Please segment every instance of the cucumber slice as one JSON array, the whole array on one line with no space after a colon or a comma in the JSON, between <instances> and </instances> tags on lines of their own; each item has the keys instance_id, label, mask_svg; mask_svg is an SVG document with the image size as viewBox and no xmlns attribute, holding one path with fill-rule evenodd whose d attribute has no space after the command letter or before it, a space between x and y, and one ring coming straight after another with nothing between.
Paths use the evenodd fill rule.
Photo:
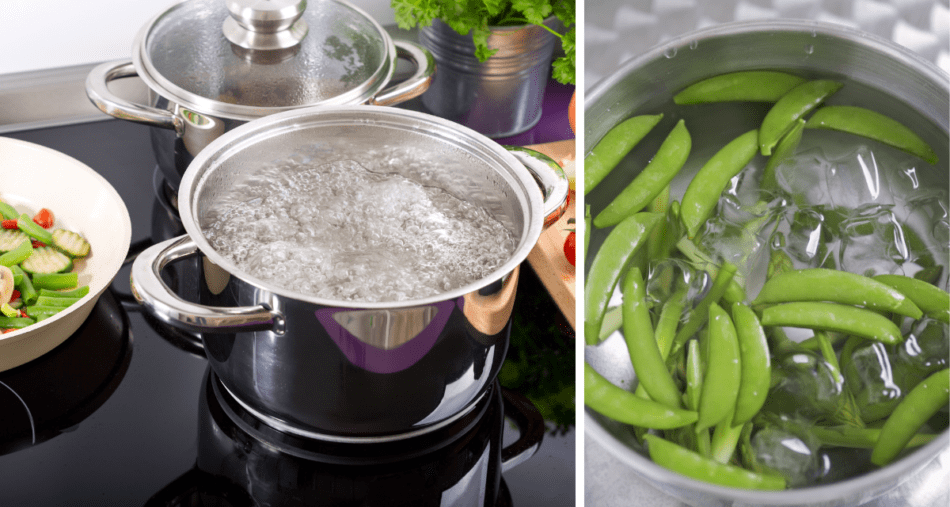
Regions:
<instances>
[{"instance_id":1,"label":"cucumber slice","mask_svg":"<svg viewBox=\"0 0 950 507\"><path fill-rule=\"evenodd\" d=\"M4 253L13 250L18 246L25 241L30 241L30 237L18 229L0 229L0 253Z\"/></svg>"},{"instance_id":2,"label":"cucumber slice","mask_svg":"<svg viewBox=\"0 0 950 507\"><path fill-rule=\"evenodd\" d=\"M71 270L73 266L71 258L53 247L41 247L35 249L30 257L23 261L20 265L23 270L32 274L47 274L65 272Z\"/></svg>"},{"instance_id":3,"label":"cucumber slice","mask_svg":"<svg viewBox=\"0 0 950 507\"><path fill-rule=\"evenodd\" d=\"M55 229L52 233L53 245L67 254L73 257L83 257L89 254L90 248L90 244L80 234L64 229Z\"/></svg>"}]
</instances>

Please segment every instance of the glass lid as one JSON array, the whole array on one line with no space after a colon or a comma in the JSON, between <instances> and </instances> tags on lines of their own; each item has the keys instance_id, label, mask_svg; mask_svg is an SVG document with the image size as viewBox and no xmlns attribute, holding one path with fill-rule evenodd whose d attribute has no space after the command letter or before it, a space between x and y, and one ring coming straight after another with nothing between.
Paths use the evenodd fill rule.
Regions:
<instances>
[{"instance_id":1,"label":"glass lid","mask_svg":"<svg viewBox=\"0 0 950 507\"><path fill-rule=\"evenodd\" d=\"M381 26L359 9L340 0L196 0L187 0L177 4L158 16L142 30L136 43L135 63L141 77L156 91L170 100L206 113L231 113L238 119L261 116L282 110L318 104L358 104L364 102L384 86L392 74L394 49L391 40Z\"/></svg>"}]
</instances>

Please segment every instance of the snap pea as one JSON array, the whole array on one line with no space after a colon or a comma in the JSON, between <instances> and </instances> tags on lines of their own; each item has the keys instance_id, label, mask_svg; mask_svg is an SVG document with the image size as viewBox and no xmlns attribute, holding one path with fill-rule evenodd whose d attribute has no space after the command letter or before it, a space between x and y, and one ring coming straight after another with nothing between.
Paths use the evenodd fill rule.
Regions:
<instances>
[{"instance_id":1,"label":"snap pea","mask_svg":"<svg viewBox=\"0 0 950 507\"><path fill-rule=\"evenodd\" d=\"M771 304L798 301L825 301L866 307L872 309L893 312L916 319L920 318L923 312L911 299L893 287L869 277L843 271L821 268L811 268L784 272L775 275L766 282L753 302L754 305Z\"/></svg>"},{"instance_id":2,"label":"snap pea","mask_svg":"<svg viewBox=\"0 0 950 507\"><path fill-rule=\"evenodd\" d=\"M773 475L755 473L736 466L720 463L712 459L706 458L696 453L655 435L649 434L644 436L651 459L657 464L680 474L710 483L737 488L767 490L781 490L786 488L785 478Z\"/></svg>"},{"instance_id":3,"label":"snap pea","mask_svg":"<svg viewBox=\"0 0 950 507\"><path fill-rule=\"evenodd\" d=\"M794 153L801 141L806 123L803 119L799 118L793 124L790 130L779 140L766 164L761 181L760 187L764 189L777 189L777 182L775 178L775 172L777 167Z\"/></svg>"},{"instance_id":4,"label":"snap pea","mask_svg":"<svg viewBox=\"0 0 950 507\"><path fill-rule=\"evenodd\" d=\"M7 203L0 201L0 215L6 220L11 220L19 218L19 214L14 207Z\"/></svg>"},{"instance_id":5,"label":"snap pea","mask_svg":"<svg viewBox=\"0 0 950 507\"><path fill-rule=\"evenodd\" d=\"M689 410L698 411L703 382L704 370L699 349L699 341L694 339L689 341L687 346L686 365L686 397L687 407Z\"/></svg>"},{"instance_id":6,"label":"snap pea","mask_svg":"<svg viewBox=\"0 0 950 507\"><path fill-rule=\"evenodd\" d=\"M729 463L737 447L744 425L742 424L735 425L731 413L716 425L713 432L711 443L711 458L720 463Z\"/></svg>"},{"instance_id":7,"label":"snap pea","mask_svg":"<svg viewBox=\"0 0 950 507\"><path fill-rule=\"evenodd\" d=\"M586 406L599 413L614 420L624 423L651 429L672 429L686 426L695 422L697 418L697 412L671 408L656 402L637 397L632 393L614 385L585 362L584 394Z\"/></svg>"},{"instance_id":8,"label":"snap pea","mask_svg":"<svg viewBox=\"0 0 950 507\"><path fill-rule=\"evenodd\" d=\"M640 270L634 266L626 273L623 283L623 326L625 340L634 370L642 386L652 400L672 408L682 408L681 395L663 359L656 341L646 300L645 284Z\"/></svg>"},{"instance_id":9,"label":"snap pea","mask_svg":"<svg viewBox=\"0 0 950 507\"><path fill-rule=\"evenodd\" d=\"M596 343L611 294L616 286L622 273L635 253L642 247L646 236L662 215L650 213L637 213L618 224L609 234L595 255L588 273L585 288L585 332L586 340L589 345Z\"/></svg>"},{"instance_id":10,"label":"snap pea","mask_svg":"<svg viewBox=\"0 0 950 507\"><path fill-rule=\"evenodd\" d=\"M642 210L676 175L686 162L691 149L691 139L683 120L680 120L663 142L654 157L629 185L594 218L594 226L600 228L615 225L631 214Z\"/></svg>"},{"instance_id":11,"label":"snap pea","mask_svg":"<svg viewBox=\"0 0 950 507\"><path fill-rule=\"evenodd\" d=\"M712 286L705 296L696 306L686 322L681 326L674 339L673 348L673 352L679 351L686 342L691 337L698 331L701 326L707 322L708 314L708 308L713 304L718 303L726 292L738 268L731 263L725 262L720 268L713 282Z\"/></svg>"},{"instance_id":12,"label":"snap pea","mask_svg":"<svg viewBox=\"0 0 950 507\"><path fill-rule=\"evenodd\" d=\"M605 135L584 159L584 175L585 195L594 189L619 163L659 122L662 118L663 114L636 116L623 121L608 131Z\"/></svg>"},{"instance_id":13,"label":"snap pea","mask_svg":"<svg viewBox=\"0 0 950 507\"><path fill-rule=\"evenodd\" d=\"M732 178L748 165L758 151L758 130L752 130L741 135L727 144L715 154L703 165L689 184L683 196L681 204L681 216L689 238L695 237L699 229L715 208L720 196Z\"/></svg>"},{"instance_id":14,"label":"snap pea","mask_svg":"<svg viewBox=\"0 0 950 507\"><path fill-rule=\"evenodd\" d=\"M673 293L670 298L664 303L655 329L656 341L664 361L668 358L685 305L685 296L686 290L682 288Z\"/></svg>"},{"instance_id":15,"label":"snap pea","mask_svg":"<svg viewBox=\"0 0 950 507\"><path fill-rule=\"evenodd\" d=\"M933 374L912 389L898 405L886 421L883 427L871 454L871 462L880 466L890 463L906 446L911 439L930 418L942 407L947 405L950 399L950 369L943 369Z\"/></svg>"},{"instance_id":16,"label":"snap pea","mask_svg":"<svg viewBox=\"0 0 950 507\"><path fill-rule=\"evenodd\" d=\"M741 371L740 353L737 335L731 318L718 304L712 303L708 310L708 358L699 401L699 418L696 425L697 431L715 426L734 410L739 390Z\"/></svg>"},{"instance_id":17,"label":"snap pea","mask_svg":"<svg viewBox=\"0 0 950 507\"><path fill-rule=\"evenodd\" d=\"M805 81L803 78L779 71L740 71L711 77L697 82L687 87L675 95L673 99L675 104L682 105L722 102L746 101L753 102L774 102L778 100L790 90Z\"/></svg>"},{"instance_id":18,"label":"snap pea","mask_svg":"<svg viewBox=\"0 0 950 507\"><path fill-rule=\"evenodd\" d=\"M825 99L836 92L842 87L842 83L829 80L815 80L805 82L792 89L778 100L765 116L760 127L759 140L761 153L766 156L771 155L776 144L792 127L796 121L823 103Z\"/></svg>"},{"instance_id":19,"label":"snap pea","mask_svg":"<svg viewBox=\"0 0 950 507\"><path fill-rule=\"evenodd\" d=\"M919 157L930 164L938 163L938 157L928 143L907 127L899 122L887 116L865 108L853 106L825 106L816 110L807 123L806 128L829 129L850 133L878 141Z\"/></svg>"},{"instance_id":20,"label":"snap pea","mask_svg":"<svg viewBox=\"0 0 950 507\"><path fill-rule=\"evenodd\" d=\"M732 317L736 330L740 354L740 367L741 371L739 389L732 424L741 425L750 420L757 414L765 402L771 382L771 361L767 338L758 318L752 309L741 303L736 303L731 306Z\"/></svg>"},{"instance_id":21,"label":"snap pea","mask_svg":"<svg viewBox=\"0 0 950 507\"><path fill-rule=\"evenodd\" d=\"M877 340L887 344L895 344L904 341L900 329L889 319L872 311L855 307L833 303L815 302L792 302L769 307L762 311L761 322L763 326L780 326L835 331Z\"/></svg>"},{"instance_id":22,"label":"snap pea","mask_svg":"<svg viewBox=\"0 0 950 507\"><path fill-rule=\"evenodd\" d=\"M36 322L31 318L17 317L12 317L0 316L0 328L7 329L21 329L30 326Z\"/></svg>"},{"instance_id":23,"label":"snap pea","mask_svg":"<svg viewBox=\"0 0 950 507\"><path fill-rule=\"evenodd\" d=\"M950 323L950 294L943 290L924 281L900 275L876 275L873 279L890 286L904 294L926 314L945 323Z\"/></svg>"},{"instance_id":24,"label":"snap pea","mask_svg":"<svg viewBox=\"0 0 950 507\"><path fill-rule=\"evenodd\" d=\"M11 267L19 264L31 256L33 249L31 241L23 241L14 249L0 255L0 265Z\"/></svg>"},{"instance_id":25,"label":"snap pea","mask_svg":"<svg viewBox=\"0 0 950 507\"><path fill-rule=\"evenodd\" d=\"M47 245L52 245L53 241L51 233L42 227L36 224L29 215L24 213L19 215L17 222L17 226L21 231L35 239Z\"/></svg>"}]
</instances>

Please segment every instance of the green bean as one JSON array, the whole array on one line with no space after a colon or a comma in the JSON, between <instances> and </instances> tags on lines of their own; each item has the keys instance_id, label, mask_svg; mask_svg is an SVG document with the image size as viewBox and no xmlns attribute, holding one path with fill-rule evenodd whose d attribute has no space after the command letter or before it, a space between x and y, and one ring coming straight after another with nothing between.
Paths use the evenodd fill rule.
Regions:
<instances>
[{"instance_id":1,"label":"green bean","mask_svg":"<svg viewBox=\"0 0 950 507\"><path fill-rule=\"evenodd\" d=\"M665 365L656 341L646 300L645 285L640 270L634 267L627 272L623 284L623 327L625 340L634 370L642 386L651 399L672 408L682 408L681 395Z\"/></svg>"},{"instance_id":2,"label":"green bean","mask_svg":"<svg viewBox=\"0 0 950 507\"><path fill-rule=\"evenodd\" d=\"M760 127L759 141L761 153L766 156L771 155L773 149L780 139L788 133L796 121L823 103L825 99L836 92L842 87L842 83L828 80L815 80L805 82L792 89L778 100L765 116Z\"/></svg>"},{"instance_id":3,"label":"green bean","mask_svg":"<svg viewBox=\"0 0 950 507\"><path fill-rule=\"evenodd\" d=\"M736 425L741 425L750 420L756 415L764 404L769 390L771 378L771 364L770 353L766 336L758 318L751 308L741 303L734 303L731 308L732 316L736 330L740 352L740 362L741 372L739 390L736 402L736 407L732 423Z\"/></svg>"},{"instance_id":4,"label":"green bean","mask_svg":"<svg viewBox=\"0 0 950 507\"><path fill-rule=\"evenodd\" d=\"M900 329L888 318L869 310L833 303L811 302L795 302L769 307L762 311L761 323L765 326L782 326L842 332L880 341L887 344L895 344L904 341Z\"/></svg>"},{"instance_id":5,"label":"green bean","mask_svg":"<svg viewBox=\"0 0 950 507\"><path fill-rule=\"evenodd\" d=\"M27 214L24 213L19 215L17 222L17 226L21 231L35 239L47 245L52 245L53 241L51 233L34 222Z\"/></svg>"},{"instance_id":6,"label":"green bean","mask_svg":"<svg viewBox=\"0 0 950 507\"><path fill-rule=\"evenodd\" d=\"M803 119L799 118L793 124L790 130L780 139L768 160L761 180L760 187L764 189L777 189L777 182L775 178L775 171L779 165L793 155L801 141L806 123Z\"/></svg>"},{"instance_id":7,"label":"green bean","mask_svg":"<svg viewBox=\"0 0 950 507\"><path fill-rule=\"evenodd\" d=\"M752 304L758 305L800 301L825 301L851 305L864 306L870 309L890 311L916 319L922 317L922 311L912 300L893 287L869 277L847 272L821 268L793 270L775 275L766 282Z\"/></svg>"},{"instance_id":8,"label":"green bean","mask_svg":"<svg viewBox=\"0 0 950 507\"><path fill-rule=\"evenodd\" d=\"M34 288L39 289L48 289L52 290L67 289L71 289L76 287L78 283L78 273L74 272L68 273L59 273L47 274L35 273L32 278Z\"/></svg>"},{"instance_id":9,"label":"green bean","mask_svg":"<svg viewBox=\"0 0 950 507\"><path fill-rule=\"evenodd\" d=\"M887 116L865 108L852 106L826 106L816 110L805 126L811 128L836 130L853 134L878 141L919 157L933 165L938 163L938 156L924 140L906 126Z\"/></svg>"},{"instance_id":10,"label":"green bean","mask_svg":"<svg viewBox=\"0 0 950 507\"><path fill-rule=\"evenodd\" d=\"M929 419L942 407L947 405L950 400L950 369L943 369L933 374L912 389L897 406L888 418L883 427L871 454L871 462L882 467L891 462L907 445L912 438Z\"/></svg>"},{"instance_id":11,"label":"green bean","mask_svg":"<svg viewBox=\"0 0 950 507\"><path fill-rule=\"evenodd\" d=\"M686 426L695 422L697 418L696 412L671 408L656 402L639 398L632 393L614 385L596 371L585 362L584 395L585 405L597 412L614 420L624 423L651 429L672 429Z\"/></svg>"},{"instance_id":12,"label":"green bean","mask_svg":"<svg viewBox=\"0 0 950 507\"><path fill-rule=\"evenodd\" d=\"M598 143L584 159L584 174L585 194L590 193L619 163L660 121L664 115L643 115L630 118L613 127Z\"/></svg>"},{"instance_id":13,"label":"green bean","mask_svg":"<svg viewBox=\"0 0 950 507\"><path fill-rule=\"evenodd\" d=\"M737 270L736 266L726 261L719 270L713 282L712 286L703 299L699 302L691 313L688 319L675 336L672 350L675 352L682 348L688 339L694 335L707 320L709 307L713 304L718 303L723 296L731 282Z\"/></svg>"},{"instance_id":14,"label":"green bean","mask_svg":"<svg viewBox=\"0 0 950 507\"><path fill-rule=\"evenodd\" d=\"M716 153L703 165L689 184L683 196L681 204L681 216L689 238L695 237L699 229L715 208L720 196L733 177L746 167L756 154L758 149L758 130L752 130L734 139Z\"/></svg>"},{"instance_id":15,"label":"green bean","mask_svg":"<svg viewBox=\"0 0 950 507\"><path fill-rule=\"evenodd\" d=\"M945 323L950 323L950 294L939 288L924 281L900 275L877 275L872 278L887 285L901 292L929 316Z\"/></svg>"},{"instance_id":16,"label":"green bean","mask_svg":"<svg viewBox=\"0 0 950 507\"><path fill-rule=\"evenodd\" d=\"M53 297L45 296L40 296L35 300L35 305L67 308L82 298Z\"/></svg>"},{"instance_id":17,"label":"green bean","mask_svg":"<svg viewBox=\"0 0 950 507\"><path fill-rule=\"evenodd\" d=\"M676 94L673 99L675 104L680 105L700 104L704 103L745 101L754 102L774 102L778 100L790 90L805 81L803 78L782 72L774 71L741 71L719 75L696 82Z\"/></svg>"},{"instance_id":18,"label":"green bean","mask_svg":"<svg viewBox=\"0 0 950 507\"><path fill-rule=\"evenodd\" d=\"M726 312L717 303L712 303L708 310L708 359L699 402L699 418L696 426L698 430L715 426L734 410L738 394L741 375L741 361L737 334L732 321Z\"/></svg>"},{"instance_id":19,"label":"green bean","mask_svg":"<svg viewBox=\"0 0 950 507\"><path fill-rule=\"evenodd\" d=\"M75 289L62 291L58 291L46 289L41 289L39 292L39 296L72 298L80 298L86 296L89 292L89 285L85 285Z\"/></svg>"},{"instance_id":20,"label":"green bean","mask_svg":"<svg viewBox=\"0 0 950 507\"><path fill-rule=\"evenodd\" d=\"M594 225L599 228L615 225L631 214L642 210L665 186L669 184L686 162L691 148L691 139L683 120L680 120L663 142L653 158L625 189L594 218Z\"/></svg>"},{"instance_id":21,"label":"green bean","mask_svg":"<svg viewBox=\"0 0 950 507\"><path fill-rule=\"evenodd\" d=\"M29 316L37 319L41 316L51 316L59 313L66 309L65 307L55 306L36 305L32 306L26 306L26 312Z\"/></svg>"},{"instance_id":22,"label":"green bean","mask_svg":"<svg viewBox=\"0 0 950 507\"><path fill-rule=\"evenodd\" d=\"M720 463L714 460L707 458L655 435L649 434L644 436L651 459L660 466L689 477L711 483L736 488L767 490L781 490L786 488L785 478L773 475L755 473L732 465Z\"/></svg>"},{"instance_id":23,"label":"green bean","mask_svg":"<svg viewBox=\"0 0 950 507\"><path fill-rule=\"evenodd\" d=\"M0 201L0 215L2 215L4 220L13 220L18 218L19 214L14 207L7 203Z\"/></svg>"},{"instance_id":24,"label":"green bean","mask_svg":"<svg viewBox=\"0 0 950 507\"><path fill-rule=\"evenodd\" d=\"M30 278L18 265L10 266L11 271L16 275L21 275L19 283L15 283L15 288L20 291L22 301L27 305L35 304L38 297L38 294L33 285Z\"/></svg>"},{"instance_id":25,"label":"green bean","mask_svg":"<svg viewBox=\"0 0 950 507\"><path fill-rule=\"evenodd\" d=\"M617 225L610 233L595 255L588 273L585 289L585 334L588 345L596 343L609 300L620 277L637 251L641 249L647 235L661 217L659 214L645 213L637 213Z\"/></svg>"},{"instance_id":26,"label":"green bean","mask_svg":"<svg viewBox=\"0 0 950 507\"><path fill-rule=\"evenodd\" d=\"M14 249L0 255L0 265L11 267L19 264L31 256L33 249L31 241L24 241L14 248Z\"/></svg>"}]
</instances>

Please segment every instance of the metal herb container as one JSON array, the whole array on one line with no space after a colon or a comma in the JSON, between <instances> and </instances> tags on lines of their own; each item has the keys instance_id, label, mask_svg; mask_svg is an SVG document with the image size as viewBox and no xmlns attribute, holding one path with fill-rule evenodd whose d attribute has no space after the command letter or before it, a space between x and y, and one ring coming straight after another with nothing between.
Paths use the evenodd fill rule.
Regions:
<instances>
[{"instance_id":1,"label":"metal herb container","mask_svg":"<svg viewBox=\"0 0 950 507\"><path fill-rule=\"evenodd\" d=\"M419 44L404 41L394 42L381 25L347 0L322 0L308 5L305 0L258 2L250 0L184 0L155 16L137 33L131 60L104 63L91 71L85 84L88 97L103 112L117 118L151 125L153 147L160 167L170 185L176 189L185 170L199 151L216 138L251 120L279 112L311 106L354 104L394 105L421 95L428 87L436 68L431 54ZM107 86L112 80L138 75L148 87L148 104L135 104L113 94ZM398 58L406 58L416 66L415 74L402 82L391 86Z\"/></svg>"},{"instance_id":2,"label":"metal herb container","mask_svg":"<svg viewBox=\"0 0 950 507\"><path fill-rule=\"evenodd\" d=\"M818 22L774 21L729 23L693 32L654 48L629 62L591 89L585 103L585 150L589 151L615 125L630 116L661 111L666 114L659 131L684 116L693 138L693 149L687 164L672 184L672 195L680 195L703 162L731 139L757 125L752 119L761 119L761 110L719 105L695 106L702 109L669 108L673 95L686 86L707 77L740 70L785 70L803 76L822 76L846 81L846 86L861 90L863 104L913 127L941 156L936 172L927 171L925 184L948 188L948 142L950 99L950 77L939 68L891 42L842 26ZM886 466L849 479L822 485L776 492L751 491L718 486L691 479L654 464L628 427L586 410L586 433L614 454L616 458L655 487L692 506L808 505L819 506L860 505L884 494L925 471L941 470L940 462L947 460L950 435L946 430L933 441ZM586 347L585 361L617 385L637 385L622 337L617 333L598 346ZM648 141L585 197L595 216L647 162L663 137ZM588 263L606 235L606 230L592 230Z\"/></svg>"},{"instance_id":3,"label":"metal herb container","mask_svg":"<svg viewBox=\"0 0 950 507\"><path fill-rule=\"evenodd\" d=\"M132 288L147 310L172 325L201 333L210 365L226 389L249 410L280 430L330 441L377 441L406 438L440 428L470 410L497 376L507 349L519 265L533 248L545 226L563 214L568 180L553 161L516 155L474 131L426 114L394 108L367 106L329 106L289 111L253 121L217 139L196 158L185 173L179 193L179 211L187 234L156 245L138 256L132 268ZM481 204L516 237L516 249L500 267L481 280L425 299L386 302L333 301L295 292L248 275L213 249L202 232L202 221L221 190L235 185L261 165L295 156L315 156L323 163L342 160L401 174ZM200 254L202 269L199 302L184 301L161 281L161 268L177 259ZM402 163L390 165L390 158L399 158Z\"/></svg>"}]
</instances>

